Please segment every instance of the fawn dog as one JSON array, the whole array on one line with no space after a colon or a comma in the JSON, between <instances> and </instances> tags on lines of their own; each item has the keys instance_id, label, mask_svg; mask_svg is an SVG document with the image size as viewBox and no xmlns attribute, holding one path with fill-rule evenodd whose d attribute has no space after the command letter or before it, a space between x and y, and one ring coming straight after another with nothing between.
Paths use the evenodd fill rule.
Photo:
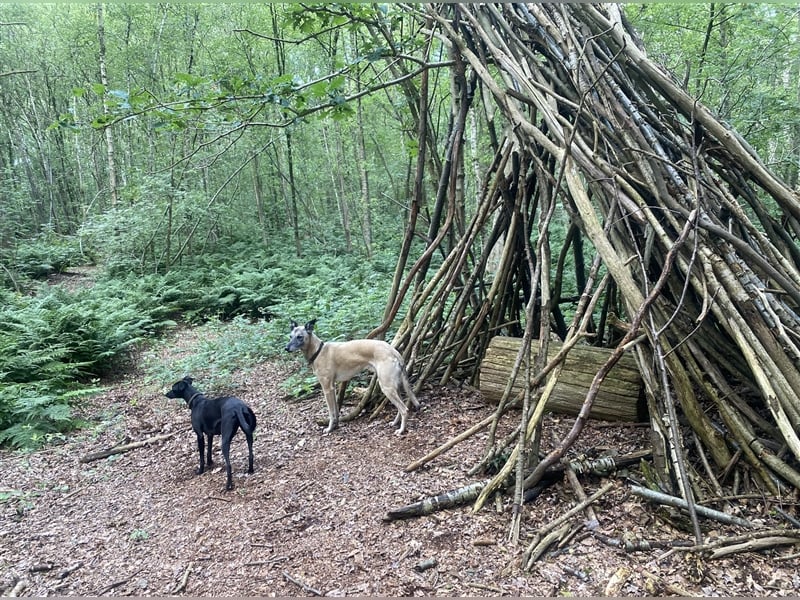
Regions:
<instances>
[{"instance_id":1,"label":"fawn dog","mask_svg":"<svg viewBox=\"0 0 800 600\"><path fill-rule=\"evenodd\" d=\"M395 433L401 436L406 430L408 410L400 395L401 387L415 410L420 406L412 390L405 368L403 358L395 348L385 341L369 339L360 339L342 342L324 342L312 331L317 319L313 319L303 326L292 320L290 338L285 350L290 352L301 350L321 385L329 414L329 423L324 433L330 433L338 426L339 410L334 383L349 380L362 371L369 370L376 374L380 387L385 395L398 410L394 425L401 424Z\"/></svg>"}]
</instances>

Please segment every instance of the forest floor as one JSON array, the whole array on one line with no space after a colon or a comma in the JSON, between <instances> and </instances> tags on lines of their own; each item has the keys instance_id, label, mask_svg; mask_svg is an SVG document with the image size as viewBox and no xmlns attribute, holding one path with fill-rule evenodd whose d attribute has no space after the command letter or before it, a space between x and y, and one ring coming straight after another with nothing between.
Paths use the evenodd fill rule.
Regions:
<instances>
[{"instance_id":1,"label":"forest floor","mask_svg":"<svg viewBox=\"0 0 800 600\"><path fill-rule=\"evenodd\" d=\"M589 495L611 480L614 488L593 504L599 526L591 532L582 513L571 520L571 533L526 571L521 568L521 554L539 527L564 514L575 503L575 493L567 481L556 483L523 509L519 545L509 542L511 498L499 497L474 515L468 506L407 520L385 522L386 511L481 479L467 473L484 451L488 433L483 430L417 471L406 473L404 467L492 413L475 389L430 388L419 394L424 407L410 418L406 436L393 436L393 411L385 407L373 421L363 416L324 436L316 421L325 414L320 396L289 401L279 385L291 370L300 368L301 358L292 361L267 363L237 375L234 392L252 406L258 417L255 445L255 474L246 474L246 444L240 432L231 446L235 489L226 493L217 440L214 469L196 476L197 450L185 403L163 397L167 387L145 386L135 365L79 409L91 426L70 435L63 443L32 452L0 451L0 591L22 595L249 596L587 596L608 595L787 596L799 593L798 558L789 558L792 546L709 560L705 554L663 547L628 553L602 542L601 537L692 542L692 534L675 527L682 521L630 494L625 471L608 478L585 476L580 479ZM610 452L623 453L647 447L646 428L593 422L570 454L592 456ZM772 505L756 497L728 505L763 528L786 525L772 516ZM88 453L157 436L169 436L159 442L100 460L80 462ZM544 429L544 451L571 427L571 419L550 416ZM160 352L191 352L191 330L182 330ZM706 540L742 532L712 521L703 521ZM796 516L798 507L781 505ZM516 414L504 426L507 433Z\"/></svg>"}]
</instances>

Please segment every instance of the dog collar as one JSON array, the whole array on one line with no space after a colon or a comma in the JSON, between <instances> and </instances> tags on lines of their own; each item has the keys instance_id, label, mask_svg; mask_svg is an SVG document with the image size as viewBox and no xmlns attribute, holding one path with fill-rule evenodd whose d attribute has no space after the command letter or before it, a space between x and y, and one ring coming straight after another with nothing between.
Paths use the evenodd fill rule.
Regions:
<instances>
[{"instance_id":1,"label":"dog collar","mask_svg":"<svg viewBox=\"0 0 800 600\"><path fill-rule=\"evenodd\" d=\"M317 358L321 351L325 343L321 341L320 344L317 349L308 361L309 365L313 364L314 360Z\"/></svg>"},{"instance_id":2,"label":"dog collar","mask_svg":"<svg viewBox=\"0 0 800 600\"><path fill-rule=\"evenodd\" d=\"M199 391L191 396L188 402L189 405L191 405L194 400L199 396L202 395Z\"/></svg>"}]
</instances>

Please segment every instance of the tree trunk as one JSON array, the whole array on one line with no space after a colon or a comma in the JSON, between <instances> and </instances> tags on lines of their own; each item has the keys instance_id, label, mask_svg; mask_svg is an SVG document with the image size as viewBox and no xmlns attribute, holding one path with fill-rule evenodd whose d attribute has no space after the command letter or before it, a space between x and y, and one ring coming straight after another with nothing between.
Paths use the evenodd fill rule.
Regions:
<instances>
[{"instance_id":1,"label":"tree trunk","mask_svg":"<svg viewBox=\"0 0 800 600\"><path fill-rule=\"evenodd\" d=\"M357 129L356 144L357 162L359 173L361 204L363 212L362 221L362 235L364 242L367 259L372 259L372 212L369 182L369 174L365 141L362 104L360 98L357 101Z\"/></svg>"},{"instance_id":2,"label":"tree trunk","mask_svg":"<svg viewBox=\"0 0 800 600\"><path fill-rule=\"evenodd\" d=\"M107 167L107 173L109 189L109 195L112 207L116 207L118 200L117 177L117 170L115 157L114 140L113 131L111 127L104 127L104 137L106 149ZM100 81L106 91L108 89L108 78L106 62L105 17L105 11L103 3L98 3L97 8L98 41L99 49L98 59L99 67ZM104 114L109 114L107 103L104 98L103 107Z\"/></svg>"}]
</instances>

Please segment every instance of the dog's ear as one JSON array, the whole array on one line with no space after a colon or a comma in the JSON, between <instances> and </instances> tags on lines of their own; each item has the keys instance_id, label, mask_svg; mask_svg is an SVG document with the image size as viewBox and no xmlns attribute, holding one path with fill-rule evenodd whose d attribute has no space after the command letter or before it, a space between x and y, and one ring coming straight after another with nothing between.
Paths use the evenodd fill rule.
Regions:
<instances>
[{"instance_id":1,"label":"dog's ear","mask_svg":"<svg viewBox=\"0 0 800 600\"><path fill-rule=\"evenodd\" d=\"M313 319L306 323L305 328L307 332L311 333L317 321L317 319Z\"/></svg>"},{"instance_id":2,"label":"dog's ear","mask_svg":"<svg viewBox=\"0 0 800 600\"><path fill-rule=\"evenodd\" d=\"M191 377L187 376L185 376L182 380L185 384L190 385L192 384L193 380Z\"/></svg>"},{"instance_id":3,"label":"dog's ear","mask_svg":"<svg viewBox=\"0 0 800 600\"><path fill-rule=\"evenodd\" d=\"M292 319L290 322L290 330L294 330L297 326L298 328L298 323L294 320Z\"/></svg>"}]
</instances>

